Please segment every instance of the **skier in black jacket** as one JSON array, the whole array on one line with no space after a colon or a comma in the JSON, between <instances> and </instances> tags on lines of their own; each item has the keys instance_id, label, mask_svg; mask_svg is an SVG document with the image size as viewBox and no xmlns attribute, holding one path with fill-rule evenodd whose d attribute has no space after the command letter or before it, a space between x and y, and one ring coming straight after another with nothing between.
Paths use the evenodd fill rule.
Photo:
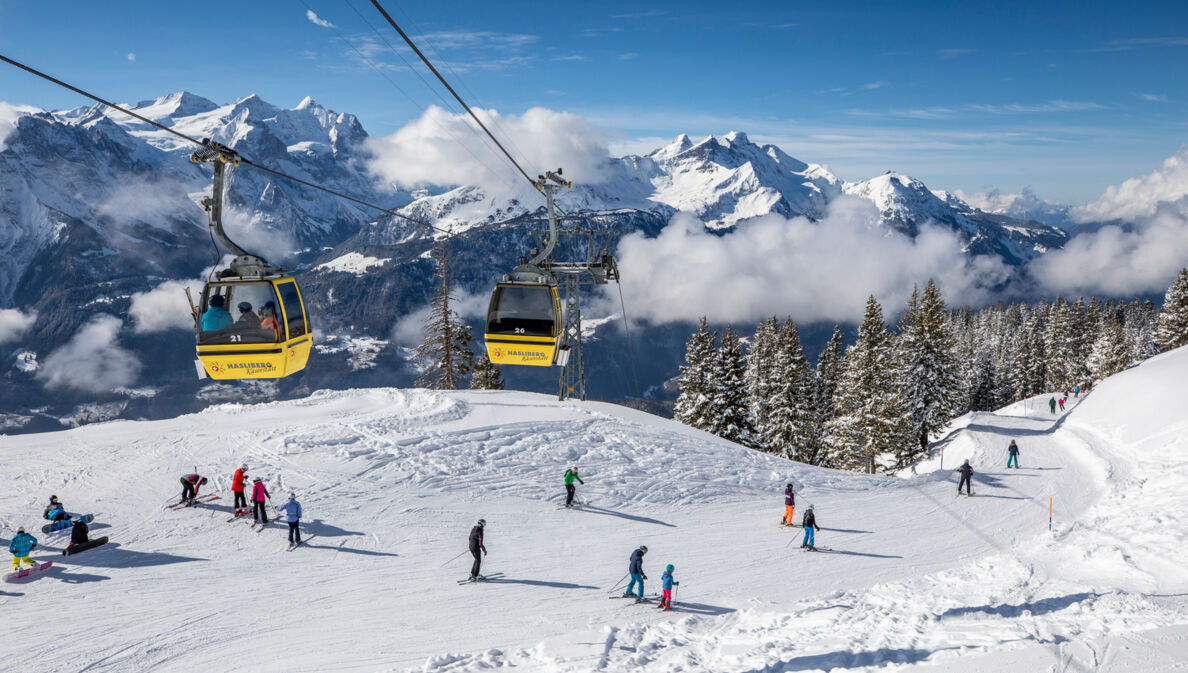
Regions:
<instances>
[{"instance_id":1,"label":"skier in black jacket","mask_svg":"<svg viewBox=\"0 0 1188 673\"><path fill-rule=\"evenodd\" d=\"M469 580L476 581L479 577L482 555L487 553L483 542L485 525L485 519L479 519L476 525L472 528L469 538L469 549L474 558Z\"/></svg>"},{"instance_id":2,"label":"skier in black jacket","mask_svg":"<svg viewBox=\"0 0 1188 673\"><path fill-rule=\"evenodd\" d=\"M805 533L801 547L810 550L815 550L815 532L820 530L815 518L814 506L810 504L803 517L802 523Z\"/></svg>"},{"instance_id":3,"label":"skier in black jacket","mask_svg":"<svg viewBox=\"0 0 1188 673\"><path fill-rule=\"evenodd\" d=\"M89 542L89 526L81 520L78 520L74 522L71 533L71 542L68 548L78 544Z\"/></svg>"},{"instance_id":4,"label":"skier in black jacket","mask_svg":"<svg viewBox=\"0 0 1188 673\"><path fill-rule=\"evenodd\" d=\"M647 578L642 567L643 558L649 549L642 545L632 553L629 562L629 573L631 580L625 592L623 597L629 597L633 595L634 586L638 581L639 587L639 591L637 597L637 601L644 601L644 582Z\"/></svg>"},{"instance_id":5,"label":"skier in black jacket","mask_svg":"<svg viewBox=\"0 0 1188 673\"><path fill-rule=\"evenodd\" d=\"M971 486L971 478L974 471L967 458L961 467L959 467L957 471L961 473L961 477L957 491L961 495L962 485L965 485L967 495L972 495Z\"/></svg>"}]
</instances>

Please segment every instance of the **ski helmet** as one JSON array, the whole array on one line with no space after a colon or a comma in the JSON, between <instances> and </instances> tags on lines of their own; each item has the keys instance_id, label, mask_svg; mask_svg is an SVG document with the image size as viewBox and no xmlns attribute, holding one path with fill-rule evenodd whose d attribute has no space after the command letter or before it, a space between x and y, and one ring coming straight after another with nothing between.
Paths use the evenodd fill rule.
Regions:
<instances>
[{"instance_id":1,"label":"ski helmet","mask_svg":"<svg viewBox=\"0 0 1188 673\"><path fill-rule=\"evenodd\" d=\"M295 494L294 492L290 492L289 495L289 499L291 500L295 500Z\"/></svg>"},{"instance_id":2,"label":"ski helmet","mask_svg":"<svg viewBox=\"0 0 1188 673\"><path fill-rule=\"evenodd\" d=\"M253 482L258 482L262 481L262 478L260 477L254 477L253 480Z\"/></svg>"},{"instance_id":3,"label":"ski helmet","mask_svg":"<svg viewBox=\"0 0 1188 673\"><path fill-rule=\"evenodd\" d=\"M485 519L479 519L477 523L477 525L481 527L485 527L486 522Z\"/></svg>"},{"instance_id":4,"label":"ski helmet","mask_svg":"<svg viewBox=\"0 0 1188 673\"><path fill-rule=\"evenodd\" d=\"M56 495L51 495L50 499L50 503L57 503L58 499Z\"/></svg>"},{"instance_id":5,"label":"ski helmet","mask_svg":"<svg viewBox=\"0 0 1188 673\"><path fill-rule=\"evenodd\" d=\"M786 488L791 489L793 488L793 484L792 483L788 483L787 485L786 483Z\"/></svg>"},{"instance_id":6,"label":"ski helmet","mask_svg":"<svg viewBox=\"0 0 1188 673\"><path fill-rule=\"evenodd\" d=\"M814 505L810 504L808 508L809 509L811 510L814 509Z\"/></svg>"},{"instance_id":7,"label":"ski helmet","mask_svg":"<svg viewBox=\"0 0 1188 673\"><path fill-rule=\"evenodd\" d=\"M25 531L23 527L19 527L21 528L18 528L18 533L25 533Z\"/></svg>"},{"instance_id":8,"label":"ski helmet","mask_svg":"<svg viewBox=\"0 0 1188 673\"><path fill-rule=\"evenodd\" d=\"M240 469L245 472L248 470L248 467L246 463L242 464L241 463Z\"/></svg>"},{"instance_id":9,"label":"ski helmet","mask_svg":"<svg viewBox=\"0 0 1188 673\"><path fill-rule=\"evenodd\" d=\"M666 571L670 573L674 571L675 569L674 565L669 563L666 567Z\"/></svg>"},{"instance_id":10,"label":"ski helmet","mask_svg":"<svg viewBox=\"0 0 1188 673\"><path fill-rule=\"evenodd\" d=\"M647 553L649 551L648 550L647 546L643 545L639 546L639 551L643 553Z\"/></svg>"}]
</instances>

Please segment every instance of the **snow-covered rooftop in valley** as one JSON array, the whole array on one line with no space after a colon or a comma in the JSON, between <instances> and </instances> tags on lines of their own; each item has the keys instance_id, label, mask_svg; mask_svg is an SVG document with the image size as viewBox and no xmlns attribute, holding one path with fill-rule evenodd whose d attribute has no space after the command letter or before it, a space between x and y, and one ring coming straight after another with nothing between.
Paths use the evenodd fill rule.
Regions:
<instances>
[{"instance_id":1,"label":"snow-covered rooftop in valley","mask_svg":"<svg viewBox=\"0 0 1188 673\"><path fill-rule=\"evenodd\" d=\"M34 560L54 560L52 569L0 587L0 608L9 618L0 656L13 671L483 671L501 667L527 671L1075 671L1152 672L1172 670L1188 659L1188 496L1181 484L1188 462L1188 350L1180 348L1106 380L1060 415L1048 412L1046 395L1001 410L967 416L942 441L945 458L918 465L916 476L862 475L811 467L740 447L677 423L615 405L575 402L522 392L377 389L317 392L295 401L217 405L197 414L153 422L116 421L55 433L0 437L0 522L6 542L18 526L40 528L43 504L55 493L72 513L94 513L93 534L111 537L107 545L68 557L58 555L69 535L38 532ZM282 524L258 530L231 515L230 474L241 462L270 489L275 504L294 492L304 508L304 545L289 552ZM630 553L642 543L648 594L656 592L664 565L675 565L674 611L618 599ZM785 482L797 486L797 518L810 503L817 513L819 553L800 551L801 529L779 526ZM487 520L483 570L492 580L460 585L471 567L466 537L478 518ZM213 481L203 491L221 499L174 511L182 476L196 470ZM952 469L967 458L975 468L973 497L956 497ZM562 474L577 466L579 508L563 509ZM1021 446L1021 468L1005 468L1009 440Z\"/></svg>"},{"instance_id":2,"label":"snow-covered rooftop in valley","mask_svg":"<svg viewBox=\"0 0 1188 673\"><path fill-rule=\"evenodd\" d=\"M316 266L315 269L322 269L359 274L367 272L369 268L381 266L391 260L387 258L379 258L368 256L355 252L351 252L325 263Z\"/></svg>"}]
</instances>

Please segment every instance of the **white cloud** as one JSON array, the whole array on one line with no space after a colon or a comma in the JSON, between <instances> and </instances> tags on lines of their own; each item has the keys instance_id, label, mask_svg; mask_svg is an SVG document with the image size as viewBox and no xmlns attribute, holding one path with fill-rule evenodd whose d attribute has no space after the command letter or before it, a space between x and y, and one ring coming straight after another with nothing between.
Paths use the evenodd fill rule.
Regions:
<instances>
[{"instance_id":1,"label":"white cloud","mask_svg":"<svg viewBox=\"0 0 1188 673\"><path fill-rule=\"evenodd\" d=\"M307 9L306 16L308 20L316 25L327 28L335 28L334 24L320 17L311 9Z\"/></svg>"},{"instance_id":2,"label":"white cloud","mask_svg":"<svg viewBox=\"0 0 1188 673\"><path fill-rule=\"evenodd\" d=\"M132 295L129 314L133 322L133 330L137 333L151 333L174 329L194 329L194 322L186 297L185 291L188 287L195 301L199 301L204 283L200 280L169 280L146 292L137 292Z\"/></svg>"},{"instance_id":3,"label":"white cloud","mask_svg":"<svg viewBox=\"0 0 1188 673\"><path fill-rule=\"evenodd\" d=\"M136 60L136 56L133 52L129 52L126 57L129 62L135 62Z\"/></svg>"},{"instance_id":4,"label":"white cloud","mask_svg":"<svg viewBox=\"0 0 1188 673\"><path fill-rule=\"evenodd\" d=\"M862 89L866 90L870 90L882 88L887 86L887 82L881 80L877 80L879 81L872 82L862 85Z\"/></svg>"},{"instance_id":5,"label":"white cloud","mask_svg":"<svg viewBox=\"0 0 1188 673\"><path fill-rule=\"evenodd\" d=\"M518 192L531 191L531 187L466 114L455 115L431 105L423 115L389 136L371 140L369 146L374 155L369 167L380 179L405 187L432 185L478 185L492 192L514 190ZM542 171L563 167L567 174L581 175L586 183L602 181L609 154L606 134L580 116L541 108L528 109L522 116L501 116L495 111L475 108L475 112L513 154L532 178Z\"/></svg>"},{"instance_id":6,"label":"white cloud","mask_svg":"<svg viewBox=\"0 0 1188 673\"><path fill-rule=\"evenodd\" d=\"M1154 214L1138 218L1133 227L1127 228L1111 225L1096 231L1075 236L1061 249L1052 251L1030 263L1031 273L1046 289L1067 294L1092 293L1121 296L1164 291L1188 258L1188 196L1175 203L1163 203Z\"/></svg>"},{"instance_id":7,"label":"white cloud","mask_svg":"<svg viewBox=\"0 0 1188 673\"><path fill-rule=\"evenodd\" d=\"M1167 102L1169 97L1165 94L1139 93L1137 96L1142 99L1151 102Z\"/></svg>"},{"instance_id":8,"label":"white cloud","mask_svg":"<svg viewBox=\"0 0 1188 673\"><path fill-rule=\"evenodd\" d=\"M13 105L0 100L0 151L4 146L4 142L9 133L14 129L18 118L27 114L41 112L41 109L25 105Z\"/></svg>"},{"instance_id":9,"label":"white cloud","mask_svg":"<svg viewBox=\"0 0 1188 673\"><path fill-rule=\"evenodd\" d=\"M142 364L133 353L119 346L116 341L123 322L118 318L108 314L98 314L80 328L69 341L46 357L36 375L47 389L69 388L94 393L130 386L136 381Z\"/></svg>"},{"instance_id":10,"label":"white cloud","mask_svg":"<svg viewBox=\"0 0 1188 673\"><path fill-rule=\"evenodd\" d=\"M423 341L425 323L431 309L430 305L426 304L398 319L391 332L391 342L399 347L414 348ZM452 292L451 308L464 320L481 317L485 319L490 299L490 295L483 293L475 294ZM474 335L481 341L481 335Z\"/></svg>"},{"instance_id":11,"label":"white cloud","mask_svg":"<svg viewBox=\"0 0 1188 673\"><path fill-rule=\"evenodd\" d=\"M703 314L727 322L753 322L771 315L790 315L798 321L859 321L868 295L875 294L891 314L903 305L914 286L935 278L951 304L979 304L991 298L993 286L1007 279L1011 270L998 258L965 256L958 237L948 229L926 226L914 240L883 228L872 203L851 196L834 200L826 217L819 222L771 215L744 222L725 236L706 233L701 222L686 214L677 214L655 239L636 233L622 238L617 251L618 265L624 270L622 288L630 315L655 322L694 321Z\"/></svg>"},{"instance_id":12,"label":"white cloud","mask_svg":"<svg viewBox=\"0 0 1188 673\"><path fill-rule=\"evenodd\" d=\"M0 344L18 340L35 323L37 315L35 312L25 313L17 309L0 309Z\"/></svg>"},{"instance_id":13,"label":"white cloud","mask_svg":"<svg viewBox=\"0 0 1188 673\"><path fill-rule=\"evenodd\" d=\"M1159 168L1147 175L1129 179L1118 185L1110 186L1100 198L1072 211L1072 218L1079 222L1104 221L1119 219L1130 221L1155 214L1158 203L1176 201L1188 195L1188 144L1178 150L1176 154L1165 160Z\"/></svg>"}]
</instances>

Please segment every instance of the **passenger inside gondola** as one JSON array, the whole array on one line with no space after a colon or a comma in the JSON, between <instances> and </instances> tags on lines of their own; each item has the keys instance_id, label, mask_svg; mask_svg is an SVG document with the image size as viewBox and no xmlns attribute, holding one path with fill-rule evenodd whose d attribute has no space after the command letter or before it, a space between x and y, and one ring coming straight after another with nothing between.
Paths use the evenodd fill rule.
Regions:
<instances>
[{"instance_id":1,"label":"passenger inside gondola","mask_svg":"<svg viewBox=\"0 0 1188 673\"><path fill-rule=\"evenodd\" d=\"M215 285L208 290L207 308L203 315L198 342L203 345L254 343L273 343L279 341L283 332L276 328L280 325L263 324L261 315L256 313L254 306L269 307L273 312L273 322L278 321L275 314L276 294L269 282L247 283L239 282ZM233 307L228 312L224 307Z\"/></svg>"},{"instance_id":2,"label":"passenger inside gondola","mask_svg":"<svg viewBox=\"0 0 1188 673\"><path fill-rule=\"evenodd\" d=\"M261 318L253 311L253 307L250 302L245 301L238 303L239 316L235 323L236 329L259 329L261 326Z\"/></svg>"},{"instance_id":3,"label":"passenger inside gondola","mask_svg":"<svg viewBox=\"0 0 1188 673\"><path fill-rule=\"evenodd\" d=\"M224 297L216 294L210 297L208 310L202 315L202 329L204 332L221 330L231 327L233 323L230 313L224 308L225 302Z\"/></svg>"},{"instance_id":4,"label":"passenger inside gondola","mask_svg":"<svg viewBox=\"0 0 1188 673\"><path fill-rule=\"evenodd\" d=\"M274 301L268 301L261 307L261 328L270 329L274 331L276 341L280 341L280 326L276 316L276 310Z\"/></svg>"}]
</instances>

